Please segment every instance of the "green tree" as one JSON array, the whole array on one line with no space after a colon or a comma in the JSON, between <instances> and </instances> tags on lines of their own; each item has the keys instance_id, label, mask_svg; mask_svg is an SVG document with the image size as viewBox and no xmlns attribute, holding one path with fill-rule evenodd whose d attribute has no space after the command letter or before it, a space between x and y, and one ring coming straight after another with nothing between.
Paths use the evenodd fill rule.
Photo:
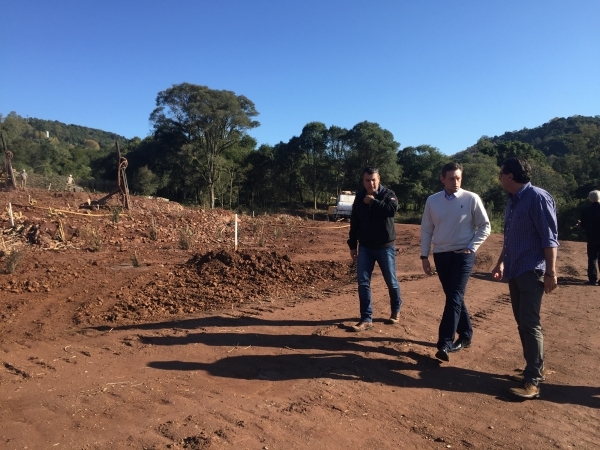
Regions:
<instances>
[{"instance_id":1,"label":"green tree","mask_svg":"<svg viewBox=\"0 0 600 450\"><path fill-rule=\"evenodd\" d=\"M294 135L288 143L281 142L274 147L273 173L273 180L274 188L280 193L278 201L284 199L291 203L297 202L304 204L304 192L305 184L303 174L304 158L304 154L300 146L300 139Z\"/></svg>"},{"instance_id":2,"label":"green tree","mask_svg":"<svg viewBox=\"0 0 600 450\"><path fill-rule=\"evenodd\" d=\"M532 145L517 141L509 141L507 142L503 142L496 145L498 167L499 165L500 167L505 160L511 157L521 157L525 159L530 163L536 162L539 164L546 164L546 156L540 151L535 149Z\"/></svg>"},{"instance_id":3,"label":"green tree","mask_svg":"<svg viewBox=\"0 0 600 450\"><path fill-rule=\"evenodd\" d=\"M347 182L353 183L355 179L349 180L346 171L346 163L351 153L352 149L349 142L348 130L337 126L332 126L328 129L327 138L327 155L330 165L330 170L332 175L335 192L330 193L337 196ZM353 184L348 184L348 186L353 186Z\"/></svg>"},{"instance_id":4,"label":"green tree","mask_svg":"<svg viewBox=\"0 0 600 450\"><path fill-rule=\"evenodd\" d=\"M248 136L244 136L239 143L227 149L223 154L224 160L222 168L223 176L221 177L222 181L222 205L228 204L229 209L233 209L233 203L239 204L239 189L249 168L246 162L249 155L256 148L257 142L253 137ZM226 195L227 197L227 202L224 201Z\"/></svg>"},{"instance_id":5,"label":"green tree","mask_svg":"<svg viewBox=\"0 0 600 450\"><path fill-rule=\"evenodd\" d=\"M132 182L132 186L134 190L142 195L151 195L155 194L157 190L160 185L160 181L159 177L150 170L147 166L143 166L137 170L134 174Z\"/></svg>"},{"instance_id":6,"label":"green tree","mask_svg":"<svg viewBox=\"0 0 600 450\"><path fill-rule=\"evenodd\" d=\"M424 207L427 197L441 189L439 178L442 166L448 161L448 157L444 156L437 148L427 145L422 145L415 147L409 146L397 152L397 165L401 167L403 176L401 182L394 186L399 202L404 210L408 209L408 205L412 205L415 210L420 210Z\"/></svg>"},{"instance_id":7,"label":"green tree","mask_svg":"<svg viewBox=\"0 0 600 450\"><path fill-rule=\"evenodd\" d=\"M495 189L498 185L498 180L499 168L495 157L486 155L482 153L468 154L460 161L463 167L463 171L462 188L476 193L483 198L488 191Z\"/></svg>"},{"instance_id":8,"label":"green tree","mask_svg":"<svg viewBox=\"0 0 600 450\"><path fill-rule=\"evenodd\" d=\"M354 126L348 133L348 137L352 150L351 156L348 159L349 173L353 174L356 180L358 180L363 167L370 166L379 168L382 183L390 185L399 181L401 173L400 167L397 163L397 152L400 144L394 140L393 134L387 130L381 128L379 124L365 121Z\"/></svg>"},{"instance_id":9,"label":"green tree","mask_svg":"<svg viewBox=\"0 0 600 450\"><path fill-rule=\"evenodd\" d=\"M254 104L246 97L224 90L214 90L207 87L186 83L182 83L160 92L157 96L155 109L149 117L155 128L155 133L177 135L183 143L181 150L195 165L208 185L211 209L215 207L215 185L220 168L220 157L225 150L237 144L247 131L260 125L252 118L258 115Z\"/></svg>"},{"instance_id":10,"label":"green tree","mask_svg":"<svg viewBox=\"0 0 600 450\"><path fill-rule=\"evenodd\" d=\"M327 182L329 165L327 161L327 128L322 122L311 122L304 127L300 136L300 148L304 154L305 162L303 167L304 175L304 179L308 185L312 194L313 202L313 208L317 210L317 200L319 193L323 191Z\"/></svg>"},{"instance_id":11,"label":"green tree","mask_svg":"<svg viewBox=\"0 0 600 450\"><path fill-rule=\"evenodd\" d=\"M249 153L245 160L246 169L244 184L242 188L242 194L245 204L252 209L257 206L265 206L267 202L272 202L275 197L274 177L274 148L268 144L263 144L255 151Z\"/></svg>"}]
</instances>

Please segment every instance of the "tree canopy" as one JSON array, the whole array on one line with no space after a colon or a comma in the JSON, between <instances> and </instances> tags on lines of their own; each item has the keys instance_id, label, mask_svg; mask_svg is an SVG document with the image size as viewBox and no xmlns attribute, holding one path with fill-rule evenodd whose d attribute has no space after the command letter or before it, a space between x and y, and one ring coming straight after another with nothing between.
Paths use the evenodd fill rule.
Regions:
<instances>
[{"instance_id":1,"label":"tree canopy","mask_svg":"<svg viewBox=\"0 0 600 450\"><path fill-rule=\"evenodd\" d=\"M497 177L499 167L507 157L524 156L533 167L532 183L549 191L555 198L559 207L559 228L561 239L574 239L580 237L573 226L590 190L600 188L600 116L557 118L536 128L510 132L494 137L484 136L470 147L452 156L445 155L436 148L426 144L401 148L390 131L373 122L363 121L348 129L315 121L307 123L297 135L275 145L260 144L247 133L259 125L255 118L258 114L253 103L244 96L183 82L158 93L150 118L154 128L152 134L144 139L134 138L129 140L109 132L52 121L21 117L13 112L0 118L0 129L14 154L13 165L17 170L24 168L30 173L53 175L72 174L76 177L97 182L114 179L114 140L119 139L122 152L129 160L132 191L143 194L154 194L187 203L242 210L299 206L323 209L342 190L356 191L362 187L360 176L362 167L369 165L379 167L383 184L395 190L402 212L418 219L428 196L440 190L440 169L446 162L457 161L463 165L463 187L480 194L493 221L494 231L500 231L506 198Z\"/></svg>"},{"instance_id":2,"label":"tree canopy","mask_svg":"<svg viewBox=\"0 0 600 450\"><path fill-rule=\"evenodd\" d=\"M182 83L160 92L156 99L156 109L150 114L150 120L154 127L157 136L175 138L180 144L181 154L207 183L210 195L210 206L215 207L215 187L223 160L221 156L224 151L237 144L246 135L247 131L260 125L252 118L258 115L254 104L244 96L225 90L214 90L207 87L186 83Z\"/></svg>"}]
</instances>

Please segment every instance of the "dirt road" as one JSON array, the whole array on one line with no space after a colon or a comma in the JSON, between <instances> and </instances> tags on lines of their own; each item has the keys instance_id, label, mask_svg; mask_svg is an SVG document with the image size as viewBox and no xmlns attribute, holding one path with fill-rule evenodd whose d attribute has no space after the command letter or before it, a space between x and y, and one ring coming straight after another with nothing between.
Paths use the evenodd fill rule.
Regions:
<instances>
[{"instance_id":1,"label":"dirt road","mask_svg":"<svg viewBox=\"0 0 600 450\"><path fill-rule=\"evenodd\" d=\"M18 226L11 230L3 213L0 270L5 270L12 248L21 256L14 273L0 273L0 448L136 449L179 449L430 448L585 449L600 448L600 287L585 285L585 243L561 242L559 257L559 290L544 298L542 317L545 335L547 377L539 400L516 401L507 394L511 376L524 365L505 283L493 282L489 274L500 248L501 237L493 234L480 249L465 298L475 327L473 347L451 355L450 363L439 363L433 356L444 299L439 281L420 273L418 226L397 225L397 269L403 297L400 325L383 324L390 312L386 289L378 268L373 277L375 328L359 334L347 332L358 315L357 289L348 265L347 226L287 216L240 217L240 249L233 253L233 216L225 211L186 210L175 204L135 197L131 214L100 210L87 213L77 207L88 199L84 193L53 193L34 191L0 194L3 206L12 202Z\"/></svg>"}]
</instances>

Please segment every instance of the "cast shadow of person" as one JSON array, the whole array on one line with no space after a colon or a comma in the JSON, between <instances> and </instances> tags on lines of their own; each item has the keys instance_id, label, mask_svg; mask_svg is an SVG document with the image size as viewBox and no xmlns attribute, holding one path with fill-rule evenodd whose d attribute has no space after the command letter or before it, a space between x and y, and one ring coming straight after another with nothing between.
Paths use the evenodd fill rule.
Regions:
<instances>
[{"instance_id":1,"label":"cast shadow of person","mask_svg":"<svg viewBox=\"0 0 600 450\"><path fill-rule=\"evenodd\" d=\"M355 318L342 318L323 320L302 320L298 319L276 320L269 320L254 316L242 315L235 317L229 317L218 315L190 319L176 320L169 320L160 322L133 324L112 327L108 325L89 327L86 329L104 332L111 330L114 331L176 329L192 330L197 329L203 330L212 327L230 327L237 328L241 327L266 326L282 327L295 326L309 326L313 327L324 326L336 326L344 322L351 321L355 321Z\"/></svg>"},{"instance_id":2,"label":"cast shadow of person","mask_svg":"<svg viewBox=\"0 0 600 450\"><path fill-rule=\"evenodd\" d=\"M355 334L347 336L325 336L314 333L310 335L300 334L279 334L223 332L213 333L204 332L202 333L190 333L178 336L174 335L159 336L145 335L138 335L139 339L143 344L161 346L176 346L196 344L219 347L232 347L275 348L279 349L283 348L291 350L316 350L330 352L347 352L351 351L379 353L394 357L400 354L395 346L404 344L409 345L418 345L424 347L435 347L434 343L404 338L398 338L387 336L362 336ZM375 343L377 345L362 345Z\"/></svg>"},{"instance_id":3,"label":"cast shadow of person","mask_svg":"<svg viewBox=\"0 0 600 450\"><path fill-rule=\"evenodd\" d=\"M235 328L267 326L272 327L293 327L298 326L332 328L341 328L347 331L352 331L352 327L343 323L356 323L355 317L320 320L303 320L297 319L275 320L270 320L255 316L251 316L243 315L235 317L229 317L218 315L190 319L176 320L170 320L161 322L132 324L112 327L108 325L103 325L84 328L101 332L114 331L143 330L179 329L182 330L198 330L207 331L213 327ZM373 319L374 323L386 322L386 319Z\"/></svg>"},{"instance_id":4,"label":"cast shadow of person","mask_svg":"<svg viewBox=\"0 0 600 450\"><path fill-rule=\"evenodd\" d=\"M322 378L344 380L360 380L366 382L376 382L400 388L419 388L462 393L477 393L494 397L502 401L515 401L506 394L509 387L514 385L507 376L497 375L464 368L442 365L431 357L413 351L399 352L395 359L370 358L354 353L325 352L321 353L274 355L250 355L230 356L211 363L178 361L178 360L149 362L148 367L160 370L179 371L205 371L211 375L219 377L249 380L264 380L275 381ZM599 387L581 386L569 386L543 383L543 400L560 404L573 404L597 409L600 408L600 391Z\"/></svg>"}]
</instances>

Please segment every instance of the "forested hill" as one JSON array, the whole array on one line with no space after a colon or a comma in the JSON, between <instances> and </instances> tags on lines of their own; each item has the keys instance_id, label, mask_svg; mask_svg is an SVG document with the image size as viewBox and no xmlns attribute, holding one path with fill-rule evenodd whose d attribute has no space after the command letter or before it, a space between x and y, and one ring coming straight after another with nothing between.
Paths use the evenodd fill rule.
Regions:
<instances>
[{"instance_id":1,"label":"forested hill","mask_svg":"<svg viewBox=\"0 0 600 450\"><path fill-rule=\"evenodd\" d=\"M529 144L547 156L553 155L561 157L570 152L576 143L584 139L597 132L600 127L600 115L593 117L576 115L568 118L555 118L540 126L531 129L525 128L518 131L506 132L500 136L496 136L492 138L486 137L483 138L495 144L512 141L517 141Z\"/></svg>"},{"instance_id":2,"label":"forested hill","mask_svg":"<svg viewBox=\"0 0 600 450\"><path fill-rule=\"evenodd\" d=\"M32 118L28 118L27 123L33 130L44 133L48 130L50 137L56 137L59 141L75 145L85 145L86 140L93 140L97 142L100 147L109 147L114 146L115 140L119 140L124 143L127 139L114 133L101 130L73 124L65 124L61 122Z\"/></svg>"},{"instance_id":3,"label":"forested hill","mask_svg":"<svg viewBox=\"0 0 600 450\"><path fill-rule=\"evenodd\" d=\"M0 113L0 129L9 148L13 153L13 167L19 171L24 169L31 174L38 174L47 176L72 174L77 179L94 179L102 178L105 172L102 162L114 152L115 140L119 140L123 147L131 141L114 133L73 124L65 124L61 122L34 118L23 118L13 111L5 116Z\"/></svg>"},{"instance_id":4,"label":"forested hill","mask_svg":"<svg viewBox=\"0 0 600 450\"><path fill-rule=\"evenodd\" d=\"M227 144L208 149L201 133L195 140L181 130L201 128L216 122L222 111L206 109L205 117L197 118L192 111L179 111L182 122L175 122L159 107L150 116L156 132L142 140L138 138L128 139L110 132L52 121L21 117L14 112L0 118L0 129L13 153L13 168L37 175L65 177L71 173L81 185L99 187L101 180L114 182L116 167L114 144L116 138L129 163L127 171L130 189L134 193L160 196L181 202L249 211L294 206L322 209L342 190L360 189L360 169L368 164L379 167L383 183L396 192L403 217L418 220L428 196L440 190L439 174L442 166L451 159L464 166L463 187L480 195L493 222L494 231L499 231L506 197L498 181L498 168L507 157L522 156L533 166L532 182L550 192L558 205L561 237L577 238L573 226L590 190L600 189L600 116L556 118L536 128L509 132L493 137L483 136L474 146L449 157L430 145L401 147L393 134L376 123L364 121L349 129L311 121L287 141L273 145L259 145L246 131L259 124L251 119L257 114L250 100L227 91L214 91L204 87L184 83L160 94L172 94L171 90L184 89L207 101L224 95L231 97L231 116L242 124L228 138ZM203 130L219 136L214 130Z\"/></svg>"}]
</instances>

